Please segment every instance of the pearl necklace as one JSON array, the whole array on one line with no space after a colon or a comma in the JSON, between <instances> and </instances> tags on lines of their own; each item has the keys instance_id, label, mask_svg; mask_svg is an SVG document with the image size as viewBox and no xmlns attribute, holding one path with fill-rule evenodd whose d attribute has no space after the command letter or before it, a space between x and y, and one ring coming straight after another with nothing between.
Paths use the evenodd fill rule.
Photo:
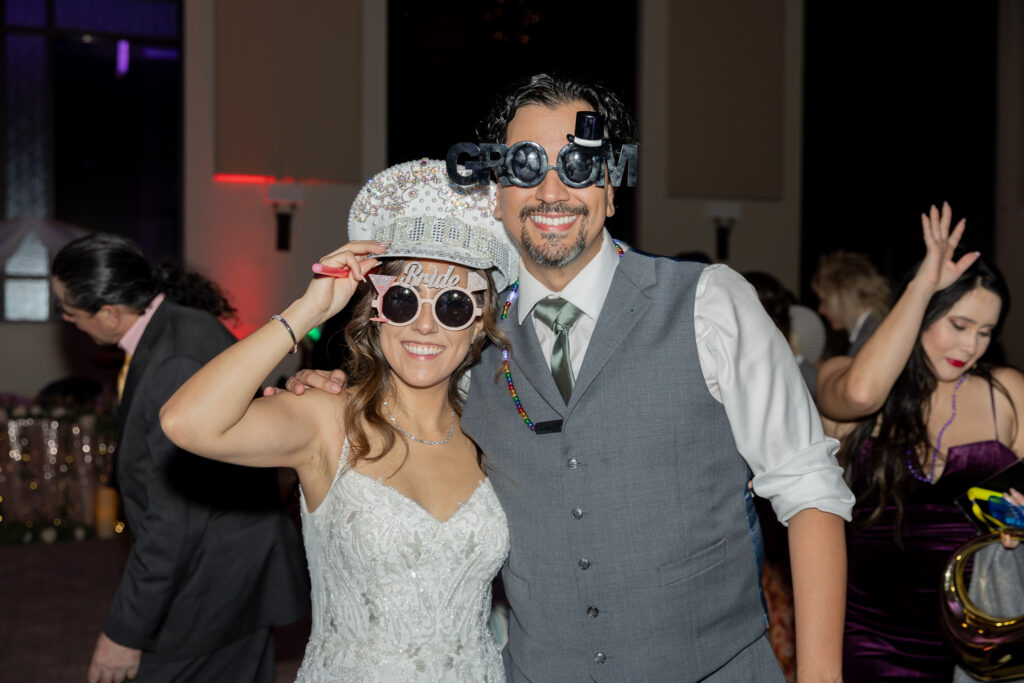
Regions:
<instances>
[{"instance_id":1,"label":"pearl necklace","mask_svg":"<svg viewBox=\"0 0 1024 683\"><path fill-rule=\"evenodd\" d=\"M447 435L443 440L435 441L426 440L418 438L404 430L397 422L395 418L389 409L387 401L383 400L383 405L388 416L394 426L402 435L411 440L426 445L443 445L448 443L452 437L454 432L455 412L453 408L451 414L452 421L448 431Z\"/></svg>"},{"instance_id":2,"label":"pearl necklace","mask_svg":"<svg viewBox=\"0 0 1024 683\"><path fill-rule=\"evenodd\" d=\"M952 415L940 430L936 441L936 445L932 453L930 472L927 476L918 473L912 465L911 453L912 449L907 449L906 454L907 467L911 474L920 481L927 483L934 483L937 458L940 453L942 438L945 431L950 426L957 416L957 410L956 395L958 390L967 378L966 372L955 385L952 396Z\"/></svg>"},{"instance_id":3,"label":"pearl necklace","mask_svg":"<svg viewBox=\"0 0 1024 683\"><path fill-rule=\"evenodd\" d=\"M515 408L526 426L532 431L536 431L535 425L526 412L517 393L510 370L510 352L508 346L504 345L501 350L502 364L502 370ZM513 283L499 318L504 321L508 315L511 306L518 298L519 279ZM617 240L612 240L621 260L624 251Z\"/></svg>"}]
</instances>

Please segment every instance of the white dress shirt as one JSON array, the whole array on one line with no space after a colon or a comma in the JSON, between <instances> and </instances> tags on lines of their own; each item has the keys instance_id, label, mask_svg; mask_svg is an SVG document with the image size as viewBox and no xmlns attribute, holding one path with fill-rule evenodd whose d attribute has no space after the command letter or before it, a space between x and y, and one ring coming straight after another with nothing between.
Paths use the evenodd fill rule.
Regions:
<instances>
[{"instance_id":1,"label":"white dress shirt","mask_svg":"<svg viewBox=\"0 0 1024 683\"><path fill-rule=\"evenodd\" d=\"M752 286L737 273L723 264L707 265L698 281L694 306L694 329L702 373L709 393L724 406L738 450L754 473L754 492L771 500L777 516L783 523L802 509L813 507L849 519L854 500L834 457L839 442L824 435L818 414L795 361L791 348L763 309ZM561 297L584 312L570 331L570 350L573 373L577 376L620 258L614 244L605 230L600 251L561 292L551 292L520 263L518 322L522 325L536 303L544 297ZM549 364L555 337L551 327L534 318L533 324L543 353Z\"/></svg>"},{"instance_id":2,"label":"white dress shirt","mask_svg":"<svg viewBox=\"0 0 1024 683\"><path fill-rule=\"evenodd\" d=\"M848 337L848 341L852 343L856 339L865 323L874 311L869 308L861 313L852 329L849 333Z\"/></svg>"}]
</instances>

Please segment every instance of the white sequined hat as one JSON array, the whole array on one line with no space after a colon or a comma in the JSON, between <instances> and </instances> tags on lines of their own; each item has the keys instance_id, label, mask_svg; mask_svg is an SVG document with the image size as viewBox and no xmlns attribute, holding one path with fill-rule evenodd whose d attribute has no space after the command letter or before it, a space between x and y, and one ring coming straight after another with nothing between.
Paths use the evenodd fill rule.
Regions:
<instances>
[{"instance_id":1,"label":"white sequined hat","mask_svg":"<svg viewBox=\"0 0 1024 683\"><path fill-rule=\"evenodd\" d=\"M418 257L450 261L474 268L497 268L493 275L497 289L503 290L516 279L519 260L517 249L508 239L502 222L494 218L496 186L492 184L461 186L450 183L444 161L424 159L393 166L375 175L359 192L350 210L348 228L350 240L392 241L383 257Z\"/></svg>"}]
</instances>

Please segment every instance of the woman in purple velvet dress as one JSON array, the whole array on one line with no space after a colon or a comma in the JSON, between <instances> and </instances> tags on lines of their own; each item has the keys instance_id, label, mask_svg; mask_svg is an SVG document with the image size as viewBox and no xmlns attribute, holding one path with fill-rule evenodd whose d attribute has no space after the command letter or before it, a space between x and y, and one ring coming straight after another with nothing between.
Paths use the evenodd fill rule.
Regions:
<instances>
[{"instance_id":1,"label":"woman in purple velvet dress","mask_svg":"<svg viewBox=\"0 0 1024 683\"><path fill-rule=\"evenodd\" d=\"M848 581L844 663L845 681L951 681L954 669L953 656L941 639L938 615L940 571L953 550L977 533L952 501L956 496L1017 460L1024 451L1024 433L1018 413L1024 406L1024 375L1012 368L988 366L982 359L1005 316L1008 293L1002 277L976 253L953 255L965 227L962 219L950 233L951 211L947 204L940 211L934 207L922 219L926 257L905 282L895 306L855 358L839 357L826 362L819 373L818 400L828 430L843 441L839 456L858 501L848 536Z\"/></svg>"}]
</instances>

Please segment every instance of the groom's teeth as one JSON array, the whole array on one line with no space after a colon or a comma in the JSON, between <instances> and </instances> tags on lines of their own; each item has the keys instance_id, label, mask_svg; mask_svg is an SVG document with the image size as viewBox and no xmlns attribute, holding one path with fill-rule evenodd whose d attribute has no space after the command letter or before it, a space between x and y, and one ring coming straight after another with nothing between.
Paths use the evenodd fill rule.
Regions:
<instances>
[{"instance_id":1,"label":"groom's teeth","mask_svg":"<svg viewBox=\"0 0 1024 683\"><path fill-rule=\"evenodd\" d=\"M576 216L572 215L555 217L550 217L537 215L533 215L531 218L536 223L547 226L558 226L568 224L575 220Z\"/></svg>"}]
</instances>

